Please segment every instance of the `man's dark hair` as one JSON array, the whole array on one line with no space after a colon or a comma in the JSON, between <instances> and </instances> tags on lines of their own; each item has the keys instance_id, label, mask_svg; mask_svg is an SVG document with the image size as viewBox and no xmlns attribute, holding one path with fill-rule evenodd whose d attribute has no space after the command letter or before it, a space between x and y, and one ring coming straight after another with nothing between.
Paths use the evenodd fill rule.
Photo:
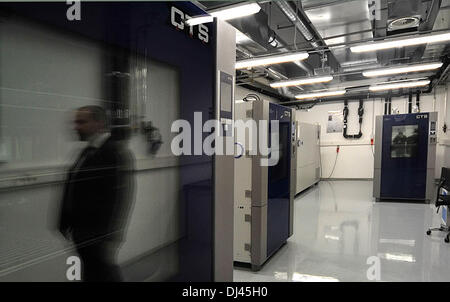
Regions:
<instances>
[{"instance_id":1,"label":"man's dark hair","mask_svg":"<svg viewBox=\"0 0 450 302\"><path fill-rule=\"evenodd\" d=\"M107 114L104 108L100 106L94 105L88 105L90 106L85 106L78 108L78 111L89 111L91 114L91 116L94 121L101 122L105 125L105 128L108 128L109 122L108 124L108 119Z\"/></svg>"}]
</instances>

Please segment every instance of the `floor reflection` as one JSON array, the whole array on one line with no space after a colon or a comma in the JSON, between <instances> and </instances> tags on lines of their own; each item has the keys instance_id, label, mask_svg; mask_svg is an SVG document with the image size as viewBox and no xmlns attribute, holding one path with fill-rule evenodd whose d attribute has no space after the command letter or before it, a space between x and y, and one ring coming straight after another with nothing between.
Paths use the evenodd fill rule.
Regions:
<instances>
[{"instance_id":1,"label":"floor reflection","mask_svg":"<svg viewBox=\"0 0 450 302\"><path fill-rule=\"evenodd\" d=\"M273 281L277 282L294 281L306 282L347 281L370 281L378 279L382 281L450 281L450 244L443 243L444 234L434 233L430 236L424 235L429 226L440 226L440 216L436 212L433 204L399 203L375 203L372 198L372 181L323 181L296 197L295 206L294 234L288 241L266 264L258 273L246 269L235 268L233 281Z\"/></svg>"}]
</instances>

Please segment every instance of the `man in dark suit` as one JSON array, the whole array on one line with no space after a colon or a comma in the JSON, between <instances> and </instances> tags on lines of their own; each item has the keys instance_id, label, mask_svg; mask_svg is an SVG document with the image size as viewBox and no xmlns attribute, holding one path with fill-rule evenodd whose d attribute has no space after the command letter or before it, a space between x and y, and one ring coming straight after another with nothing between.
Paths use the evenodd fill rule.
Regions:
<instances>
[{"instance_id":1,"label":"man in dark suit","mask_svg":"<svg viewBox=\"0 0 450 302\"><path fill-rule=\"evenodd\" d=\"M75 115L74 128L81 140L89 142L87 146L81 153L69 171L65 186L61 209L59 224L59 231L68 239L73 240L82 263L82 281L122 281L120 271L115 259L121 243L123 239L132 202L132 171L132 156L118 141L114 141L108 131L106 114L102 107L96 106L86 106L78 109Z\"/></svg>"}]
</instances>

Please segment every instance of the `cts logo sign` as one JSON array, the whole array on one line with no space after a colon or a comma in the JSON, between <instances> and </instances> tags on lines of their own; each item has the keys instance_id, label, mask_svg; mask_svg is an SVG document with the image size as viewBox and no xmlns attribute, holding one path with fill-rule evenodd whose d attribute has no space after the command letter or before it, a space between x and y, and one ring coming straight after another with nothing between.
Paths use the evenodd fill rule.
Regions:
<instances>
[{"instance_id":1,"label":"cts logo sign","mask_svg":"<svg viewBox=\"0 0 450 302\"><path fill-rule=\"evenodd\" d=\"M208 27L202 24L194 26L190 26L185 24L185 20L191 19L191 16L187 15L177 8L172 6L171 9L171 24L180 30L188 30L191 37L194 37L195 34L197 38L207 44L209 41Z\"/></svg>"}]
</instances>

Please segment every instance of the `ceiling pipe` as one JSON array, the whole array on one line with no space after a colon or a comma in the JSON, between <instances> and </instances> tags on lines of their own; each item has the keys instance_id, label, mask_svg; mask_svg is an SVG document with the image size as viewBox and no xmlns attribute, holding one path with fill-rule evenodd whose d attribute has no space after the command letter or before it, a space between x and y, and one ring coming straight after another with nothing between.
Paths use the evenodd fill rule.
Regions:
<instances>
[{"instance_id":1,"label":"ceiling pipe","mask_svg":"<svg viewBox=\"0 0 450 302\"><path fill-rule=\"evenodd\" d=\"M276 78L280 80L285 80L289 78L279 72L276 71L269 67L266 68L262 67L263 70L269 75L274 78ZM284 97L291 99L295 99L295 95L289 91L289 89L285 87L284 87L277 89L278 93ZM253 55L241 47L237 45L236 48L243 54L248 58L254 57L253 56ZM253 78L252 81L255 81L267 86L268 84L265 82L260 81L256 78ZM251 78L250 74L247 78ZM247 74L248 75L245 71L241 71ZM244 83L247 84L249 83ZM241 86L243 85L238 85Z\"/></svg>"},{"instance_id":2,"label":"ceiling pipe","mask_svg":"<svg viewBox=\"0 0 450 302\"><path fill-rule=\"evenodd\" d=\"M238 45L236 45L236 50L241 53L243 53L241 54L247 58L250 58L254 56L248 51L242 47Z\"/></svg>"},{"instance_id":3,"label":"ceiling pipe","mask_svg":"<svg viewBox=\"0 0 450 302\"><path fill-rule=\"evenodd\" d=\"M274 78L286 80L288 77L276 71L269 67L260 67L267 73ZM284 97L294 99L295 95L287 87L283 87L276 90ZM293 63L300 67L301 69L305 71L306 75L309 76L313 75L313 71L301 61L294 61ZM285 43L281 41L274 35L273 38L277 45L283 48L275 47L278 52L289 51L289 49L284 47ZM236 49L244 56L247 58L251 58L255 56L244 48L236 44ZM264 85L266 85L266 83L259 82Z\"/></svg>"},{"instance_id":4,"label":"ceiling pipe","mask_svg":"<svg viewBox=\"0 0 450 302\"><path fill-rule=\"evenodd\" d=\"M287 89L287 87L283 87L276 89L269 88L269 82L267 79L268 76L281 79L287 79L287 77L276 71L270 68L261 68L264 70L265 76L261 76L253 77L251 73L249 75L248 71L242 71L249 77L245 78L239 80L242 82L237 84L239 86L244 87L252 89L248 87L253 84L259 84L267 87L267 89L263 89L260 87L256 87L254 90L273 97L278 93L284 101L291 100L295 98L295 94L294 94ZM250 78L250 82L243 82Z\"/></svg>"},{"instance_id":5,"label":"ceiling pipe","mask_svg":"<svg viewBox=\"0 0 450 302\"><path fill-rule=\"evenodd\" d=\"M280 9L285 15L296 27L300 32L309 42L313 47L317 47L320 45L314 41L314 34L306 27L305 23L301 21L301 16L298 16L297 12L285 1L277 1L275 2ZM292 46L287 47L287 44L276 36L274 32L270 37L271 41L267 41L269 45L273 46L274 49L279 52L284 52L293 50ZM313 76L315 71L303 62L299 61L295 61L291 63L293 63L302 69L306 74L306 76ZM294 99L295 95L286 87L277 89L280 95L287 98ZM264 68L270 75L275 78L287 79L289 78L278 72L274 72L274 70L269 70L269 68ZM237 50L243 55L248 58L255 57L249 51L237 45ZM270 43L271 42L275 42L275 46ZM268 88L269 92L274 89ZM259 82L264 85L266 83ZM297 87L302 90L304 88Z\"/></svg>"}]
</instances>

